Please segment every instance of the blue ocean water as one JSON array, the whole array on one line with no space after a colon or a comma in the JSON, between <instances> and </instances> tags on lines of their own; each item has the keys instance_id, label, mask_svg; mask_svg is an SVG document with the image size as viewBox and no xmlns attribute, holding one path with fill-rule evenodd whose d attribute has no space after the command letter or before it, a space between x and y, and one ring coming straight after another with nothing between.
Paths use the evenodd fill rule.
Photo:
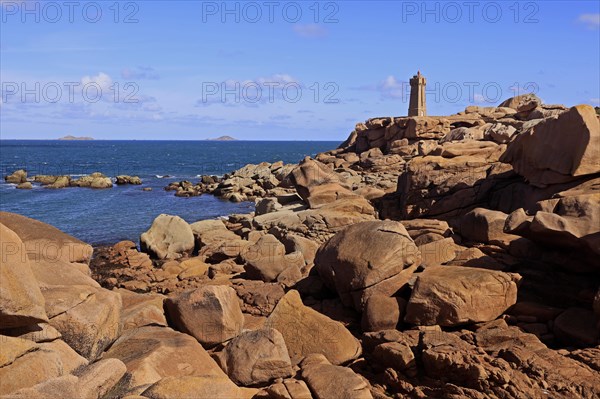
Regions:
<instances>
[{"instance_id":1,"label":"blue ocean water","mask_svg":"<svg viewBox=\"0 0 600 399\"><path fill-rule=\"evenodd\" d=\"M120 174L137 175L144 181L142 186L115 186L111 189L99 190L83 188L47 189L37 186L32 190L17 190L14 185L5 183L2 177L0 184L0 210L14 212L46 222L90 244L111 244L124 239L130 239L137 242L139 235L149 227L156 216L162 213L178 215L190 222L236 213L251 212L255 204L248 202L236 204L207 195L190 198L179 198L162 189L171 182L185 180L196 182L201 174L222 175L250 163L283 161L287 163L296 163L306 156L336 148L339 142L268 141L235 141L227 142L205 141L56 141L0 140L0 169L3 177L17 169L26 169L30 177L39 174L61 175L66 174L75 176L98 172L113 177ZM142 187L152 187L153 191L142 191Z\"/></svg>"}]
</instances>

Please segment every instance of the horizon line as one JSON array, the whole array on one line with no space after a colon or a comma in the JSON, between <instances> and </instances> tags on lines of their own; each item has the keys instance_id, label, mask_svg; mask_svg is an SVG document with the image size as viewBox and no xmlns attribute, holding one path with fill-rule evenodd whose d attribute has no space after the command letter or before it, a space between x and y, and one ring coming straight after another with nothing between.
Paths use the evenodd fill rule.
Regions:
<instances>
[{"instance_id":1,"label":"horizon line","mask_svg":"<svg viewBox=\"0 0 600 399\"><path fill-rule=\"evenodd\" d=\"M70 140L58 139L40 138L0 138L0 141L50 141L73 142L83 142L106 141L177 141L220 142L246 142L250 141L254 142L271 141L287 142L291 141L298 142L333 142L339 140L303 140L299 139L297 140L259 139L246 139L224 140L200 139L102 139L80 140ZM343 141L346 139L340 139Z\"/></svg>"}]
</instances>

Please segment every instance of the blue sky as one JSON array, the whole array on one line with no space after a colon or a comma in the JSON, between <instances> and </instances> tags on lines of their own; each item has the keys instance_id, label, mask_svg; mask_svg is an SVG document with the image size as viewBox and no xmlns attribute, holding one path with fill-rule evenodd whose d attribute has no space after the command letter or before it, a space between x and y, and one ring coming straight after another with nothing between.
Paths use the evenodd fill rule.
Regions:
<instances>
[{"instance_id":1,"label":"blue sky","mask_svg":"<svg viewBox=\"0 0 600 399\"><path fill-rule=\"evenodd\" d=\"M428 78L428 114L441 115L459 112L470 104L492 106L515 94L533 90L547 103L600 105L600 6L598 1L452 2L373 1L259 1L255 2L169 1L116 1L51 2L1 0L0 64L2 87L0 138L57 138L68 134L91 136L101 139L175 139L190 140L229 135L242 139L287 140L344 140L356 123L372 117L406 115L408 104L408 79L419 70Z\"/></svg>"}]
</instances>

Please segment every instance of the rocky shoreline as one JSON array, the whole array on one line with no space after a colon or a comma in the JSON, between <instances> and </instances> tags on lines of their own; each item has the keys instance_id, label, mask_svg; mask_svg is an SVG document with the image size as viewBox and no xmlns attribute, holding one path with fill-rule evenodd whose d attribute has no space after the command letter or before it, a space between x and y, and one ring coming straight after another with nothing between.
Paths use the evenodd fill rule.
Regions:
<instances>
[{"instance_id":1,"label":"rocky shoreline","mask_svg":"<svg viewBox=\"0 0 600 399\"><path fill-rule=\"evenodd\" d=\"M265 163L246 166L219 179L205 175L199 183L181 182L168 186L182 197L208 193L234 201L255 200L256 212L188 224L176 215L159 215L138 242L122 241L113 246L94 248L43 223L14 214L0 212L2 255L0 398L307 398L597 398L600 394L600 121L593 107L546 105L532 94L509 99L497 107L469 107L462 113L445 117L374 118L358 125L341 147L291 165Z\"/></svg>"}]
</instances>

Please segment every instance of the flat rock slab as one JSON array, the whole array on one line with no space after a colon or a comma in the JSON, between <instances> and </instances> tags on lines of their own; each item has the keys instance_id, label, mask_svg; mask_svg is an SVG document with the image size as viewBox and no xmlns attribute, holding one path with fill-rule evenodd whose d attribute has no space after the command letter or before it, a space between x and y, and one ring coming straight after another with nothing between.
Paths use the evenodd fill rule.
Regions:
<instances>
[{"instance_id":1,"label":"flat rock slab","mask_svg":"<svg viewBox=\"0 0 600 399\"><path fill-rule=\"evenodd\" d=\"M358 357L362 350L359 341L340 323L304 305L297 291L291 290L281 299L265 323L265 327L273 328L279 331L283 335L288 351L293 363L297 363L305 356L315 353L322 354L333 364L343 364Z\"/></svg>"}]
</instances>

